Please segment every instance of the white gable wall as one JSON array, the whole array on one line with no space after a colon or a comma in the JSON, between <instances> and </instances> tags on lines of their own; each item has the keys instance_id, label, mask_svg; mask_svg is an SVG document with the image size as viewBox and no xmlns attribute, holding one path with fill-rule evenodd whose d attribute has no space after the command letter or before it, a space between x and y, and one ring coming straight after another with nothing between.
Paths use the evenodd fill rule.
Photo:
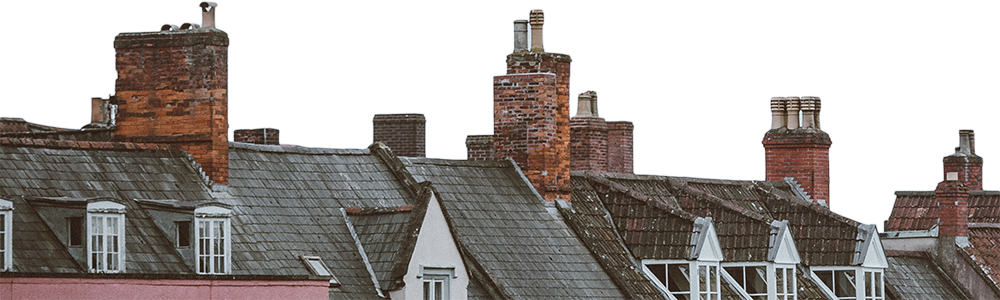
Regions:
<instances>
[{"instance_id":1,"label":"white gable wall","mask_svg":"<svg viewBox=\"0 0 1000 300\"><path fill-rule=\"evenodd\" d=\"M467 299L467 290L469 283L469 277L442 211L440 204L432 192L416 244L408 266L407 273L404 277L405 287L401 290L389 292L391 299L403 299L407 300L422 299L423 295L423 279L417 277L421 272L422 266L431 267L452 267L456 277L450 279L450 297L445 299Z\"/></svg>"}]
</instances>

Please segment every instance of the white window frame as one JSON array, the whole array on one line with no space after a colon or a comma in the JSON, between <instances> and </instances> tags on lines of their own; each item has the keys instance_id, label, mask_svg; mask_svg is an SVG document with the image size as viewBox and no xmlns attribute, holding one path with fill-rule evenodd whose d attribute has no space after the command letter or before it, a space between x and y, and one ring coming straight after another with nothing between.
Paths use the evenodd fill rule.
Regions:
<instances>
[{"instance_id":1,"label":"white window frame","mask_svg":"<svg viewBox=\"0 0 1000 300\"><path fill-rule=\"evenodd\" d=\"M0 271L7 271L12 269L12 233L13 205L12 201L0 199Z\"/></svg>"},{"instance_id":2,"label":"white window frame","mask_svg":"<svg viewBox=\"0 0 1000 300\"><path fill-rule=\"evenodd\" d=\"M95 273L118 273L125 272L125 233L125 205L107 200L87 203L86 228L87 262L89 271Z\"/></svg>"},{"instance_id":3,"label":"white window frame","mask_svg":"<svg viewBox=\"0 0 1000 300\"><path fill-rule=\"evenodd\" d=\"M797 276L796 265L780 264L773 264L773 268L769 265L769 270L773 269L775 276L771 276L775 279L775 286L774 284L776 299L779 300L797 300ZM784 279L782 283L777 282L777 274L780 270L789 270L791 271L784 275ZM784 293L781 293L782 288L784 288Z\"/></svg>"},{"instance_id":4,"label":"white window frame","mask_svg":"<svg viewBox=\"0 0 1000 300\"><path fill-rule=\"evenodd\" d=\"M820 283L821 289L834 299L860 299L885 300L884 277L884 269L880 268L869 268L858 266L854 267L846 266L837 267L827 266L810 267L811 274L816 281ZM816 272L828 272L830 271L845 271L853 273L854 279L855 296L843 296L837 297L834 291L829 288L820 278ZM866 297L868 290L873 290L878 289L879 296ZM868 281L865 277L866 273L872 273L872 280ZM836 288L836 273L834 273L834 288ZM881 274L875 277L875 273ZM873 280L877 277L878 281Z\"/></svg>"},{"instance_id":5,"label":"white window frame","mask_svg":"<svg viewBox=\"0 0 1000 300\"><path fill-rule=\"evenodd\" d=\"M453 266L429 266L421 265L417 277L422 279L421 291L422 299L427 300L449 300L451 297L451 279L458 277ZM440 297L437 297L434 292L438 290L442 290ZM435 284L440 283L440 286Z\"/></svg>"},{"instance_id":6,"label":"white window frame","mask_svg":"<svg viewBox=\"0 0 1000 300\"><path fill-rule=\"evenodd\" d=\"M884 300L886 299L884 287L884 270L875 268L864 268L865 278L864 276L863 283L865 286L865 300ZM870 277L867 275L871 274Z\"/></svg>"},{"instance_id":7,"label":"white window frame","mask_svg":"<svg viewBox=\"0 0 1000 300\"><path fill-rule=\"evenodd\" d=\"M232 239L230 218L231 212L229 207L210 205L196 208L194 224L195 234L195 267L197 274L212 275L222 275L231 273L231 243Z\"/></svg>"},{"instance_id":8,"label":"white window frame","mask_svg":"<svg viewBox=\"0 0 1000 300\"><path fill-rule=\"evenodd\" d=\"M742 279L743 285L741 286L737 278L737 274L727 273L734 280L733 285L741 288L752 299L761 299L758 297L764 297L764 299L791 300L797 300L797 284L796 265L792 264L780 264L768 262L745 262L743 263L722 263L723 271L727 268L742 268L744 276ZM746 268L764 267L765 271L764 278L766 285L766 291L751 294L747 291ZM777 274L781 270L790 270L790 274L785 276L782 282L777 282ZM778 292L784 288L785 293Z\"/></svg>"},{"instance_id":9,"label":"white window frame","mask_svg":"<svg viewBox=\"0 0 1000 300\"><path fill-rule=\"evenodd\" d=\"M654 260L642 260L643 270L649 279L656 283L657 286L668 294L675 298L680 299L685 296L689 299L705 299L716 300L721 299L720 268L719 262L713 261L662 260ZM661 282L657 276L647 267L650 265L664 265L664 280L668 282L671 280L669 276L670 265L687 265L687 273L688 289L681 291L669 291L667 283ZM714 268L715 272L710 275L707 279L707 284L713 287L715 290L702 290L701 285L701 267ZM703 294L707 298L700 298Z\"/></svg>"}]
</instances>

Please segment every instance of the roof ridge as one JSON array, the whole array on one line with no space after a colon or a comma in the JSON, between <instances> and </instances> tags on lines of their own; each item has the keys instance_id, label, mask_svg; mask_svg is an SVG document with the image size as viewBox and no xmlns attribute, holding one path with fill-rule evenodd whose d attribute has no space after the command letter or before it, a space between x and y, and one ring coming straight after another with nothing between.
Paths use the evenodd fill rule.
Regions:
<instances>
[{"instance_id":1,"label":"roof ridge","mask_svg":"<svg viewBox=\"0 0 1000 300\"><path fill-rule=\"evenodd\" d=\"M7 137L0 137L0 146L25 147L63 149L84 149L107 150L180 150L173 145L152 143L120 142L94 141L61 140L25 138Z\"/></svg>"},{"instance_id":2,"label":"roof ridge","mask_svg":"<svg viewBox=\"0 0 1000 300\"><path fill-rule=\"evenodd\" d=\"M369 149L345 148L324 148L310 147L294 146L272 145L264 145L229 141L229 149L238 149L262 152L281 153L307 154L318 155L366 155L370 154Z\"/></svg>"},{"instance_id":3,"label":"roof ridge","mask_svg":"<svg viewBox=\"0 0 1000 300\"><path fill-rule=\"evenodd\" d=\"M511 167L503 160L467 160L449 159L437 158L415 157L400 157L400 159L404 159L409 162L415 164L422 164L446 166L479 167L485 167L504 168Z\"/></svg>"}]
</instances>

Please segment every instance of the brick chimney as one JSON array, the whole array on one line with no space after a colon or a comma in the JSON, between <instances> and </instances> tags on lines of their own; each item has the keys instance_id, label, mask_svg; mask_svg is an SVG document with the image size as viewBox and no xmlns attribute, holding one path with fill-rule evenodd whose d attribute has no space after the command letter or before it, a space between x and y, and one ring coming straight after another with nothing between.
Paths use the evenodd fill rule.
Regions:
<instances>
[{"instance_id":1,"label":"brick chimney","mask_svg":"<svg viewBox=\"0 0 1000 300\"><path fill-rule=\"evenodd\" d=\"M494 76L494 159L513 158L531 182L547 201L553 201L558 198L568 200L571 192L569 180L570 168L570 146L569 87L571 59L568 55L544 52L542 41L542 28L544 16L541 10L534 10L530 13L531 39L531 51L519 51L518 21L515 21L515 52L507 56L507 75Z\"/></svg>"},{"instance_id":2,"label":"brick chimney","mask_svg":"<svg viewBox=\"0 0 1000 300\"><path fill-rule=\"evenodd\" d=\"M268 145L279 145L279 130L272 128L260 128L256 129L242 129L234 131L234 141L237 142L257 144Z\"/></svg>"},{"instance_id":3,"label":"brick chimney","mask_svg":"<svg viewBox=\"0 0 1000 300\"><path fill-rule=\"evenodd\" d=\"M469 135L466 140L467 152L467 160L477 161L480 160L494 160L494 150L493 135Z\"/></svg>"},{"instance_id":4,"label":"brick chimney","mask_svg":"<svg viewBox=\"0 0 1000 300\"><path fill-rule=\"evenodd\" d=\"M575 171L606 171L608 164L608 127L604 119L599 117L597 105L597 94L593 91L588 91L578 95L578 114L570 119L570 135L571 169Z\"/></svg>"},{"instance_id":5,"label":"brick chimney","mask_svg":"<svg viewBox=\"0 0 1000 300\"><path fill-rule=\"evenodd\" d=\"M811 198L814 203L825 203L829 206L829 149L832 143L828 134L821 130L819 121L820 103L819 97L775 97L771 99L772 123L772 129L766 133L762 142L765 149L766 173L766 180L773 181L779 181L789 177L793 178Z\"/></svg>"},{"instance_id":6,"label":"brick chimney","mask_svg":"<svg viewBox=\"0 0 1000 300\"><path fill-rule=\"evenodd\" d=\"M185 150L198 162L214 184L223 185L228 183L227 55L229 40L225 32L207 25L202 28L196 24L186 24L182 27L167 24L158 32L121 33L115 39L117 77L115 92L111 104L117 105L116 128L115 135L116 139L127 141L174 144ZM212 26L214 26L214 5L202 3L202 11L211 6Z\"/></svg>"},{"instance_id":7,"label":"brick chimney","mask_svg":"<svg viewBox=\"0 0 1000 300\"><path fill-rule=\"evenodd\" d=\"M376 114L373 119L373 142L381 142L390 148L394 154L399 156L414 157L425 157L425 117L421 114Z\"/></svg>"},{"instance_id":8,"label":"brick chimney","mask_svg":"<svg viewBox=\"0 0 1000 300\"><path fill-rule=\"evenodd\" d=\"M968 199L970 190L960 178L961 174L954 172L948 172L944 181L939 183L935 191L935 195L938 202L939 232L939 237L964 236L968 236Z\"/></svg>"},{"instance_id":9,"label":"brick chimney","mask_svg":"<svg viewBox=\"0 0 1000 300\"><path fill-rule=\"evenodd\" d=\"M617 121L615 122L607 122L608 131L607 135L608 141L608 164L607 171L614 173L633 173L633 123L626 121Z\"/></svg>"},{"instance_id":10,"label":"brick chimney","mask_svg":"<svg viewBox=\"0 0 1000 300\"><path fill-rule=\"evenodd\" d=\"M944 157L943 161L945 174L955 172L958 176L957 180L963 182L971 190L983 190L982 179L983 158L975 154L975 142L973 130L959 130L960 142L960 146L955 148L956 152L954 154Z\"/></svg>"}]
</instances>

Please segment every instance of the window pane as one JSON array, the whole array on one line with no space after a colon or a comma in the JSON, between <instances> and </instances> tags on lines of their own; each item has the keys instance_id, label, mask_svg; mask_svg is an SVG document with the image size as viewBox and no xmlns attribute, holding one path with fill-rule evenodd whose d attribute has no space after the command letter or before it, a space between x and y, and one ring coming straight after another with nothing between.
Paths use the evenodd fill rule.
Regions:
<instances>
[{"instance_id":1,"label":"window pane","mask_svg":"<svg viewBox=\"0 0 1000 300\"><path fill-rule=\"evenodd\" d=\"M720 284L718 280L718 267L714 266L711 266L709 270L711 271L709 272L712 284L711 285L711 290L714 294L719 292L719 286Z\"/></svg>"},{"instance_id":2,"label":"window pane","mask_svg":"<svg viewBox=\"0 0 1000 300\"><path fill-rule=\"evenodd\" d=\"M870 298L874 296L872 285L873 279L872 272L865 272L865 281L864 279L865 287L865 295Z\"/></svg>"},{"instance_id":3,"label":"window pane","mask_svg":"<svg viewBox=\"0 0 1000 300\"><path fill-rule=\"evenodd\" d=\"M725 267L724 269L730 276L734 278L738 285L745 288L746 286L744 278L744 268L742 267Z\"/></svg>"},{"instance_id":4,"label":"window pane","mask_svg":"<svg viewBox=\"0 0 1000 300\"><path fill-rule=\"evenodd\" d=\"M689 270L689 266L686 264L669 264L667 267L667 279L668 281L666 285L669 292L690 292Z\"/></svg>"},{"instance_id":5,"label":"window pane","mask_svg":"<svg viewBox=\"0 0 1000 300\"><path fill-rule=\"evenodd\" d=\"M647 269L656 277L659 283L666 285L666 266L663 264L650 264L646 265Z\"/></svg>"},{"instance_id":6,"label":"window pane","mask_svg":"<svg viewBox=\"0 0 1000 300\"><path fill-rule=\"evenodd\" d=\"M835 271L835 293L837 297L852 297L856 296L855 281L855 275L854 271Z\"/></svg>"},{"instance_id":7,"label":"window pane","mask_svg":"<svg viewBox=\"0 0 1000 300\"><path fill-rule=\"evenodd\" d=\"M83 224L84 218L76 217L67 218L69 241L70 246L83 246L84 240Z\"/></svg>"},{"instance_id":8,"label":"window pane","mask_svg":"<svg viewBox=\"0 0 1000 300\"><path fill-rule=\"evenodd\" d=\"M435 281L434 286L435 295L435 299L443 299L442 297L443 289L442 284L443 286L443 282L437 281Z\"/></svg>"},{"instance_id":9,"label":"window pane","mask_svg":"<svg viewBox=\"0 0 1000 300\"><path fill-rule=\"evenodd\" d=\"M431 283L427 281L424 281L423 284L423 288L424 300L433 300L431 297Z\"/></svg>"},{"instance_id":10,"label":"window pane","mask_svg":"<svg viewBox=\"0 0 1000 300\"><path fill-rule=\"evenodd\" d=\"M767 294L766 266L757 266L755 267L746 267L747 284L746 289L747 293L752 295L763 294Z\"/></svg>"},{"instance_id":11,"label":"window pane","mask_svg":"<svg viewBox=\"0 0 1000 300\"><path fill-rule=\"evenodd\" d=\"M834 290L833 281L833 271L816 271L815 273L820 280L832 291Z\"/></svg>"},{"instance_id":12,"label":"window pane","mask_svg":"<svg viewBox=\"0 0 1000 300\"><path fill-rule=\"evenodd\" d=\"M786 292L785 286L786 288L785 281L786 275L785 273L787 269L780 268L776 268L775 270L776 278L775 282L776 286L776 290L778 295L782 295Z\"/></svg>"},{"instance_id":13,"label":"window pane","mask_svg":"<svg viewBox=\"0 0 1000 300\"><path fill-rule=\"evenodd\" d=\"M191 222L187 221L174 222L177 229L177 247L189 247L191 239Z\"/></svg>"},{"instance_id":14,"label":"window pane","mask_svg":"<svg viewBox=\"0 0 1000 300\"><path fill-rule=\"evenodd\" d=\"M698 271L699 288L698 288L700 292L705 292L709 291L710 279L708 275L708 266L699 266Z\"/></svg>"},{"instance_id":15,"label":"window pane","mask_svg":"<svg viewBox=\"0 0 1000 300\"><path fill-rule=\"evenodd\" d=\"M882 293L883 291L883 284L882 273L880 272L875 272L874 288L875 296L878 297L883 297Z\"/></svg>"}]
</instances>

